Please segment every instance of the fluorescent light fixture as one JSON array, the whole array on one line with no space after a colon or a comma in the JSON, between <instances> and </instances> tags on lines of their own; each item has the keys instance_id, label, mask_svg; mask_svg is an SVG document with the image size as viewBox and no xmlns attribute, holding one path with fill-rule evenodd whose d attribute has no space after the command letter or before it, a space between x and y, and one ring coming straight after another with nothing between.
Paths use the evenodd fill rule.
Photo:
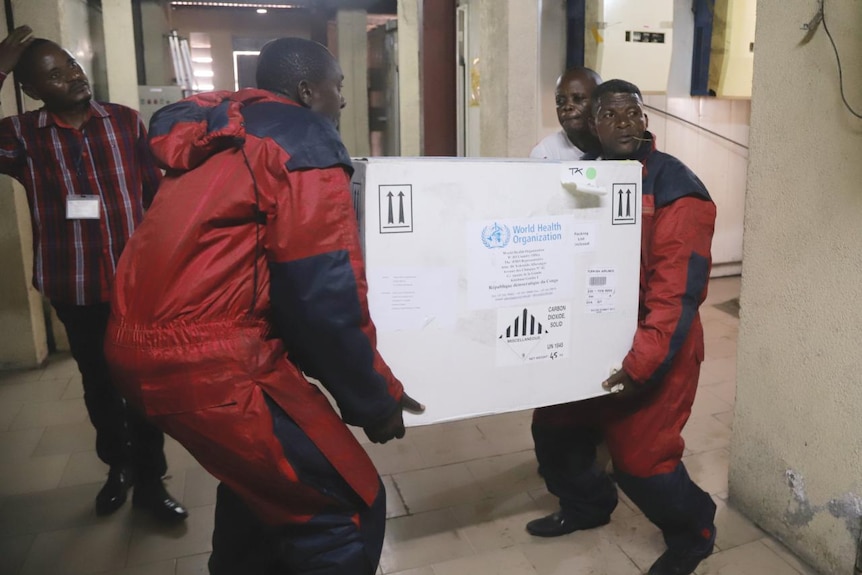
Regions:
<instances>
[{"instance_id":1,"label":"fluorescent light fixture","mask_svg":"<svg viewBox=\"0 0 862 575\"><path fill-rule=\"evenodd\" d=\"M214 90L214 85L210 83L211 84L207 84L199 83L201 84L197 84L197 90L200 91L210 91Z\"/></svg>"},{"instance_id":2,"label":"fluorescent light fixture","mask_svg":"<svg viewBox=\"0 0 862 575\"><path fill-rule=\"evenodd\" d=\"M209 57L193 57L192 60L193 63L202 63L204 64L213 62L213 58Z\"/></svg>"},{"instance_id":3,"label":"fluorescent light fixture","mask_svg":"<svg viewBox=\"0 0 862 575\"><path fill-rule=\"evenodd\" d=\"M259 8L255 11L259 14L265 14L269 11L265 8Z\"/></svg>"},{"instance_id":4,"label":"fluorescent light fixture","mask_svg":"<svg viewBox=\"0 0 862 575\"><path fill-rule=\"evenodd\" d=\"M207 77L211 78L214 77L214 71L210 70L194 70L193 74L194 74L195 77Z\"/></svg>"},{"instance_id":5,"label":"fluorescent light fixture","mask_svg":"<svg viewBox=\"0 0 862 575\"><path fill-rule=\"evenodd\" d=\"M171 0L170 3L172 7L207 7L230 8L244 8L273 9L285 9L300 8L300 6L293 4L278 4L246 3L215 0Z\"/></svg>"}]
</instances>

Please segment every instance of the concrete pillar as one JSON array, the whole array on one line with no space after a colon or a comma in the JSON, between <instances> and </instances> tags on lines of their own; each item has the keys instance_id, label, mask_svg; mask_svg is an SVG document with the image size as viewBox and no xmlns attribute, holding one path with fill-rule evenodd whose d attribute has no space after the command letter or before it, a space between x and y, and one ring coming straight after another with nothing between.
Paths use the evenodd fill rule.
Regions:
<instances>
[{"instance_id":1,"label":"concrete pillar","mask_svg":"<svg viewBox=\"0 0 862 575\"><path fill-rule=\"evenodd\" d=\"M139 102L137 83L137 74L133 23L131 3L129 0L102 0L102 13L109 98L112 102L125 105L137 109Z\"/></svg>"},{"instance_id":2,"label":"concrete pillar","mask_svg":"<svg viewBox=\"0 0 862 575\"><path fill-rule=\"evenodd\" d=\"M172 85L174 74L167 36L170 31L170 27L165 9L160 2L153 0L141 1L142 26L144 50L144 62L146 74L146 84L157 86Z\"/></svg>"},{"instance_id":3,"label":"concrete pillar","mask_svg":"<svg viewBox=\"0 0 862 575\"><path fill-rule=\"evenodd\" d=\"M488 157L527 157L538 139L540 121L538 101L539 71L537 64L539 60L539 3L516 0L480 0L480 89L481 155Z\"/></svg>"},{"instance_id":4,"label":"concrete pillar","mask_svg":"<svg viewBox=\"0 0 862 575\"><path fill-rule=\"evenodd\" d=\"M806 43L800 25L810 20L818 5L807 0L758 0L757 10L749 168L745 212L741 317L738 344L738 381L730 460L730 502L823 573L851 574L856 557L862 521L862 380L859 355L862 348L862 229L862 196L859 185L862 180L862 123L842 104L835 53L822 25ZM825 2L826 22L840 54L846 99L862 114L862 34L862 2Z\"/></svg>"},{"instance_id":5,"label":"concrete pillar","mask_svg":"<svg viewBox=\"0 0 862 575\"><path fill-rule=\"evenodd\" d=\"M399 110L401 156L419 156L423 154L422 145L423 138L422 127L422 107L420 81L420 34L421 28L422 0L398 0L397 8L398 30Z\"/></svg>"},{"instance_id":6,"label":"concrete pillar","mask_svg":"<svg viewBox=\"0 0 862 575\"><path fill-rule=\"evenodd\" d=\"M367 13L363 10L339 10L336 17L338 52L338 59L345 76L342 92L348 106L342 111L340 129L343 142L352 157L365 156L370 155L368 104L368 80Z\"/></svg>"}]
</instances>

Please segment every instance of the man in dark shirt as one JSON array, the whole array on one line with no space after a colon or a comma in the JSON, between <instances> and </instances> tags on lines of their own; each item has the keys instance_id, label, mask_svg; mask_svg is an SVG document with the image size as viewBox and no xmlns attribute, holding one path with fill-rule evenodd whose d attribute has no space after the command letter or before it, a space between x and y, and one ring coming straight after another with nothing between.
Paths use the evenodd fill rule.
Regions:
<instances>
[{"instance_id":1,"label":"man in dark shirt","mask_svg":"<svg viewBox=\"0 0 862 575\"><path fill-rule=\"evenodd\" d=\"M44 108L0 120L0 172L18 180L25 188L30 209L34 243L33 285L49 300L66 329L72 354L81 372L86 408L97 433L96 447L99 458L109 466L108 480L95 498L97 515L111 514L124 504L130 485L136 484L132 504L151 510L162 521L184 520L188 512L167 493L161 480L166 471L162 433L127 406L109 378L103 350L115 266L126 242L143 218L144 208L151 202L161 178L147 146L146 131L136 111L126 107L93 101L87 76L72 55L50 40L33 38L31 28L22 25L0 43L0 85L12 70L27 95L44 103Z\"/></svg>"}]
</instances>

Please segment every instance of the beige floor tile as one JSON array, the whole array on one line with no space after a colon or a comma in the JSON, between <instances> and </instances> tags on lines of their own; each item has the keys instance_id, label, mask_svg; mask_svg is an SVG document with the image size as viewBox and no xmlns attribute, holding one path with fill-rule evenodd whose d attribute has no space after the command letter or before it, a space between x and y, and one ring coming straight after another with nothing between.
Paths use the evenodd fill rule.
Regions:
<instances>
[{"instance_id":1,"label":"beige floor tile","mask_svg":"<svg viewBox=\"0 0 862 575\"><path fill-rule=\"evenodd\" d=\"M386 519L407 515L408 513L397 486L391 476L382 476L382 480L386 491Z\"/></svg>"},{"instance_id":2,"label":"beige floor tile","mask_svg":"<svg viewBox=\"0 0 862 575\"><path fill-rule=\"evenodd\" d=\"M728 447L730 443L731 433L731 429L719 421L709 416L702 416L698 417L692 417L688 422L682 432L686 447L694 454Z\"/></svg>"},{"instance_id":3,"label":"beige floor tile","mask_svg":"<svg viewBox=\"0 0 862 575\"><path fill-rule=\"evenodd\" d=\"M210 553L204 553L200 554L178 558L176 564L176 571L175 575L209 575L209 571L207 565L209 559Z\"/></svg>"},{"instance_id":4,"label":"beige floor tile","mask_svg":"<svg viewBox=\"0 0 862 575\"><path fill-rule=\"evenodd\" d=\"M392 476L398 487L407 510L412 514L437 509L441 509L461 504L474 502L483 498L484 494L465 463L451 465L402 473Z\"/></svg>"},{"instance_id":5,"label":"beige floor tile","mask_svg":"<svg viewBox=\"0 0 862 575\"><path fill-rule=\"evenodd\" d=\"M713 414L714 418L723 424L732 429L734 417L734 412L731 410L725 412Z\"/></svg>"},{"instance_id":6,"label":"beige floor tile","mask_svg":"<svg viewBox=\"0 0 862 575\"><path fill-rule=\"evenodd\" d=\"M699 381L699 384L709 386L717 383L731 381L736 381L736 356L719 359L708 359L702 363Z\"/></svg>"},{"instance_id":7,"label":"beige floor tile","mask_svg":"<svg viewBox=\"0 0 862 575\"><path fill-rule=\"evenodd\" d=\"M420 567L422 568L410 569L406 570L388 574L386 575L436 575L432 567ZM378 570L378 573L385 573L381 570Z\"/></svg>"},{"instance_id":8,"label":"beige floor tile","mask_svg":"<svg viewBox=\"0 0 862 575\"><path fill-rule=\"evenodd\" d=\"M82 422L46 427L34 452L34 456L68 454L94 450L96 441L96 432L90 421L86 420Z\"/></svg>"},{"instance_id":9,"label":"beige floor tile","mask_svg":"<svg viewBox=\"0 0 862 575\"><path fill-rule=\"evenodd\" d=\"M466 537L457 530L457 521L449 509L444 509L390 520L387 526L380 566L385 574L431 565L443 558L453 559L473 555L474 551Z\"/></svg>"},{"instance_id":10,"label":"beige floor tile","mask_svg":"<svg viewBox=\"0 0 862 575\"><path fill-rule=\"evenodd\" d=\"M533 566L538 575L640 575L640 570L609 537L610 532L607 527L574 533L564 537L549 539L535 538L533 542L518 546Z\"/></svg>"},{"instance_id":11,"label":"beige floor tile","mask_svg":"<svg viewBox=\"0 0 862 575\"><path fill-rule=\"evenodd\" d=\"M798 571L792 567L760 541L756 541L714 554L705 560L696 570L696 575L799 575Z\"/></svg>"},{"instance_id":12,"label":"beige floor tile","mask_svg":"<svg viewBox=\"0 0 862 575\"><path fill-rule=\"evenodd\" d=\"M715 522L717 533L716 545L720 550L725 551L764 538L766 534L740 513L728 505L726 501L716 496L712 496L717 508Z\"/></svg>"},{"instance_id":13,"label":"beige floor tile","mask_svg":"<svg viewBox=\"0 0 862 575\"><path fill-rule=\"evenodd\" d=\"M704 321L704 333L705 341L708 342L715 339L726 338L730 339L735 342L737 341L738 331L738 326L730 325L722 321L724 317L720 316L713 319Z\"/></svg>"},{"instance_id":14,"label":"beige floor tile","mask_svg":"<svg viewBox=\"0 0 862 575\"><path fill-rule=\"evenodd\" d=\"M165 561L161 561L144 565L126 568L98 575L175 575L177 560L171 559Z\"/></svg>"},{"instance_id":15,"label":"beige floor tile","mask_svg":"<svg viewBox=\"0 0 862 575\"><path fill-rule=\"evenodd\" d=\"M463 505L452 508L452 512L458 521L459 530L470 542L475 550L479 552L508 548L520 543L528 543L533 539L524 528L527 522L544 514L538 509L535 501L526 493L497 497L470 504Z\"/></svg>"},{"instance_id":16,"label":"beige floor tile","mask_svg":"<svg viewBox=\"0 0 862 575\"><path fill-rule=\"evenodd\" d=\"M514 453L526 450L532 450L534 446L530 429L532 418L532 410L528 410L480 418L475 420L477 426L485 437L490 442L493 454L499 454Z\"/></svg>"},{"instance_id":17,"label":"beige floor tile","mask_svg":"<svg viewBox=\"0 0 862 575\"><path fill-rule=\"evenodd\" d=\"M433 569L434 575L537 575L536 571L520 549L513 548L488 552L472 557L462 558L434 564Z\"/></svg>"},{"instance_id":18,"label":"beige floor tile","mask_svg":"<svg viewBox=\"0 0 862 575\"><path fill-rule=\"evenodd\" d=\"M136 516L130 545L127 566L135 566L185 556L200 554L211 551L211 543L214 515L214 506L206 506L190 509L189 517L181 524L174 526L163 526L148 517Z\"/></svg>"},{"instance_id":19,"label":"beige floor tile","mask_svg":"<svg viewBox=\"0 0 862 575\"><path fill-rule=\"evenodd\" d=\"M417 448L426 467L446 465L453 463L457 463L494 455L494 450L491 443L474 423L468 424L454 423L429 426L412 430L411 440Z\"/></svg>"},{"instance_id":20,"label":"beige floor tile","mask_svg":"<svg viewBox=\"0 0 862 575\"><path fill-rule=\"evenodd\" d=\"M735 405L736 389L736 380L730 380L713 384L708 386L709 391L715 395L722 401L731 405Z\"/></svg>"},{"instance_id":21,"label":"beige floor tile","mask_svg":"<svg viewBox=\"0 0 862 575\"><path fill-rule=\"evenodd\" d=\"M710 339L705 342L705 354L707 360L712 360L732 358L736 359L737 349L737 345L736 338L721 337L717 339Z\"/></svg>"},{"instance_id":22,"label":"beige floor tile","mask_svg":"<svg viewBox=\"0 0 862 575\"><path fill-rule=\"evenodd\" d=\"M57 456L35 457L20 461L12 465L6 465L0 466L0 497L36 492L58 487L65 468L69 459L69 455L55 455Z\"/></svg>"},{"instance_id":23,"label":"beige floor tile","mask_svg":"<svg viewBox=\"0 0 862 575\"><path fill-rule=\"evenodd\" d=\"M388 475L421 469L427 467L424 463L417 448L411 440L415 429L408 429L405 438L395 441L391 441L384 444L378 444L368 443L363 446L381 475Z\"/></svg>"},{"instance_id":24,"label":"beige floor tile","mask_svg":"<svg viewBox=\"0 0 862 575\"><path fill-rule=\"evenodd\" d=\"M10 427L11 430L45 427L86 421L88 417L85 405L82 399L66 400L24 403Z\"/></svg>"},{"instance_id":25,"label":"beige floor tile","mask_svg":"<svg viewBox=\"0 0 862 575\"><path fill-rule=\"evenodd\" d=\"M100 460L94 450L69 454L69 462L64 472L59 485L62 487L76 485L99 483L104 483L109 469L107 465Z\"/></svg>"},{"instance_id":26,"label":"beige floor tile","mask_svg":"<svg viewBox=\"0 0 862 575\"><path fill-rule=\"evenodd\" d=\"M803 561L791 552L788 548L778 541L768 536L761 539L761 542L802 575L818 575L818 572L813 569Z\"/></svg>"},{"instance_id":27,"label":"beige floor tile","mask_svg":"<svg viewBox=\"0 0 862 575\"><path fill-rule=\"evenodd\" d=\"M35 535L21 535L16 537L4 538L0 538L0 573L7 575L17 575L24 563L27 555L35 538Z\"/></svg>"},{"instance_id":28,"label":"beige floor tile","mask_svg":"<svg viewBox=\"0 0 862 575\"><path fill-rule=\"evenodd\" d=\"M0 431L5 431L9 429L23 407L23 402L4 402L0 401Z\"/></svg>"},{"instance_id":29,"label":"beige floor tile","mask_svg":"<svg viewBox=\"0 0 862 575\"><path fill-rule=\"evenodd\" d=\"M695 417L730 411L733 409L733 405L721 399L711 390L711 386L699 385L694 403L692 409L692 417Z\"/></svg>"},{"instance_id":30,"label":"beige floor tile","mask_svg":"<svg viewBox=\"0 0 862 575\"><path fill-rule=\"evenodd\" d=\"M20 575L80 575L121 569L125 564L128 553L131 534L131 524L127 523L105 523L70 529L57 530L39 534L35 539Z\"/></svg>"},{"instance_id":31,"label":"beige floor tile","mask_svg":"<svg viewBox=\"0 0 862 575\"><path fill-rule=\"evenodd\" d=\"M39 402L60 400L69 382L70 377L58 379L47 379L13 378L9 381L0 379L0 403L9 402Z\"/></svg>"},{"instance_id":32,"label":"beige floor tile","mask_svg":"<svg viewBox=\"0 0 862 575\"><path fill-rule=\"evenodd\" d=\"M25 460L33 454L44 432L44 428L35 428L11 431L0 432L0 460L5 464Z\"/></svg>"},{"instance_id":33,"label":"beige floor tile","mask_svg":"<svg viewBox=\"0 0 862 575\"><path fill-rule=\"evenodd\" d=\"M188 507L197 507L207 505L214 505L216 502L216 492L219 481L202 468L193 468L185 471L185 479L184 490L182 494L177 493L177 496L181 496L184 504ZM173 469L169 469L169 473L173 473Z\"/></svg>"},{"instance_id":34,"label":"beige floor tile","mask_svg":"<svg viewBox=\"0 0 862 575\"><path fill-rule=\"evenodd\" d=\"M121 522L125 520L127 509L122 509L109 517L100 518L95 515L94 499L101 484L83 485L53 489L7 498L0 505L0 537L27 534L34 534L59 529L65 529L99 523Z\"/></svg>"},{"instance_id":35,"label":"beige floor tile","mask_svg":"<svg viewBox=\"0 0 862 575\"><path fill-rule=\"evenodd\" d=\"M71 378L61 398L62 399L82 399L84 396L84 392L79 373L78 375Z\"/></svg>"},{"instance_id":36,"label":"beige floor tile","mask_svg":"<svg viewBox=\"0 0 862 575\"><path fill-rule=\"evenodd\" d=\"M49 356L48 364L42 370L42 375L41 379L59 378L65 376L80 376L77 366L70 352L60 352L62 353L53 354Z\"/></svg>"},{"instance_id":37,"label":"beige floor tile","mask_svg":"<svg viewBox=\"0 0 862 575\"><path fill-rule=\"evenodd\" d=\"M496 496L528 491L540 488L544 485L544 481L538 473L535 453L532 450L474 460L465 463L475 479L477 485L486 496Z\"/></svg>"},{"instance_id":38,"label":"beige floor tile","mask_svg":"<svg viewBox=\"0 0 862 575\"><path fill-rule=\"evenodd\" d=\"M641 514L620 519L614 518L608 527L611 538L640 569L645 572L652 564L666 549L660 530Z\"/></svg>"},{"instance_id":39,"label":"beige floor tile","mask_svg":"<svg viewBox=\"0 0 862 575\"><path fill-rule=\"evenodd\" d=\"M704 490L711 494L728 491L728 484L727 480L729 459L729 452L725 448L706 452L683 458L686 467L691 478Z\"/></svg>"}]
</instances>

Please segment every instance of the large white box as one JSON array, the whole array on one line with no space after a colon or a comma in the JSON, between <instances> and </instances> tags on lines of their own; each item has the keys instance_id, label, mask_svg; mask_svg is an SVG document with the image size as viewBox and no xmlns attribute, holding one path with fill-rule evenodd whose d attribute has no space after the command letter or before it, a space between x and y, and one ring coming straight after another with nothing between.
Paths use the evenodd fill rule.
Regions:
<instances>
[{"instance_id":1,"label":"large white box","mask_svg":"<svg viewBox=\"0 0 862 575\"><path fill-rule=\"evenodd\" d=\"M585 399L602 394L601 384L620 364L630 348L637 322L641 224L641 164L637 162L563 162L413 158L373 158L355 161L352 186L367 267L370 312L378 330L378 349L411 395L428 407L423 416L405 415L407 425L422 425Z\"/></svg>"}]
</instances>

